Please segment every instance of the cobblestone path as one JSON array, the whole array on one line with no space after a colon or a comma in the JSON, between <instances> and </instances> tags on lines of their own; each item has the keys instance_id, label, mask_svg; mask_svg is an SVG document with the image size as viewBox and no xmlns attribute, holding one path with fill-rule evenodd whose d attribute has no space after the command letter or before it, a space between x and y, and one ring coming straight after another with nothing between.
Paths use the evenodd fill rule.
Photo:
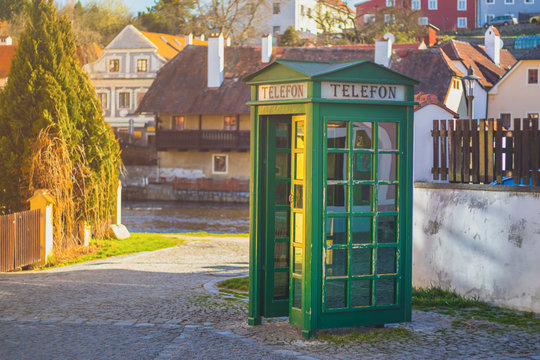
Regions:
<instances>
[{"instance_id":1,"label":"cobblestone path","mask_svg":"<svg viewBox=\"0 0 540 360\"><path fill-rule=\"evenodd\" d=\"M245 299L216 292L213 284L223 279L247 274L248 260L248 238L214 238L196 238L179 247L113 258L44 271L0 274L0 359L260 359L514 359L540 360L540 334L528 332L514 327L471 321L459 328L452 327L453 317L432 312L414 311L412 323L403 325L410 332L408 337L391 337L383 341L357 341L338 344L317 340L303 341L297 328L290 326L284 318L273 319L256 328L246 325L247 307Z\"/></svg>"}]
</instances>

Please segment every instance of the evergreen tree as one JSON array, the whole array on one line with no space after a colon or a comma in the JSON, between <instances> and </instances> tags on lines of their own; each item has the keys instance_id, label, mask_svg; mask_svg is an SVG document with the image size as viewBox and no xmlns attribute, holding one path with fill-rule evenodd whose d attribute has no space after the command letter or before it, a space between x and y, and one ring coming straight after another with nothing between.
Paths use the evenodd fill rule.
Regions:
<instances>
[{"instance_id":1,"label":"evergreen tree","mask_svg":"<svg viewBox=\"0 0 540 360\"><path fill-rule=\"evenodd\" d=\"M279 37L278 42L279 46L300 46L302 45L302 41L298 33L293 26L288 26L284 33Z\"/></svg>"},{"instance_id":2,"label":"evergreen tree","mask_svg":"<svg viewBox=\"0 0 540 360\"><path fill-rule=\"evenodd\" d=\"M28 10L28 24L20 39L6 86L0 94L0 161L2 168L0 179L0 212L10 212L22 210L27 206L25 202L31 194L31 187L43 186L33 173L33 160L36 155L36 140L45 130L49 137L57 139L65 145L72 167L71 177L73 182L74 214L76 221L85 220L95 224L110 217L114 205L120 165L120 151L111 128L105 123L95 91L76 57L76 47L71 31L71 25L67 17L59 18L52 0L33 0Z\"/></svg>"}]
</instances>

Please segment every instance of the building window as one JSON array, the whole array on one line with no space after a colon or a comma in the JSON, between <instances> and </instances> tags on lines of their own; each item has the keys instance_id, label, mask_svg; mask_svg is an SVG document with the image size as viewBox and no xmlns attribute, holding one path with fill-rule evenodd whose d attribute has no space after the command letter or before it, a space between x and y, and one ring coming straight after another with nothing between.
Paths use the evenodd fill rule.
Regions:
<instances>
[{"instance_id":1,"label":"building window","mask_svg":"<svg viewBox=\"0 0 540 360\"><path fill-rule=\"evenodd\" d=\"M428 25L428 17L419 17L418 20L418 24L421 25Z\"/></svg>"},{"instance_id":2,"label":"building window","mask_svg":"<svg viewBox=\"0 0 540 360\"><path fill-rule=\"evenodd\" d=\"M183 116L173 116L172 126L173 130L184 130L185 128L185 117Z\"/></svg>"},{"instance_id":3,"label":"building window","mask_svg":"<svg viewBox=\"0 0 540 360\"><path fill-rule=\"evenodd\" d=\"M364 23L372 23L376 21L376 18L374 14L365 14L364 17Z\"/></svg>"},{"instance_id":4,"label":"building window","mask_svg":"<svg viewBox=\"0 0 540 360\"><path fill-rule=\"evenodd\" d=\"M487 14L486 17L486 22L490 22L495 16L494 14Z\"/></svg>"},{"instance_id":5,"label":"building window","mask_svg":"<svg viewBox=\"0 0 540 360\"><path fill-rule=\"evenodd\" d=\"M130 93L128 92L120 92L119 95L119 108L130 108Z\"/></svg>"},{"instance_id":6,"label":"building window","mask_svg":"<svg viewBox=\"0 0 540 360\"><path fill-rule=\"evenodd\" d=\"M528 113L528 119L539 119L539 113Z\"/></svg>"},{"instance_id":7,"label":"building window","mask_svg":"<svg viewBox=\"0 0 540 360\"><path fill-rule=\"evenodd\" d=\"M528 69L528 84L538 84L538 69Z\"/></svg>"},{"instance_id":8,"label":"building window","mask_svg":"<svg viewBox=\"0 0 540 360\"><path fill-rule=\"evenodd\" d=\"M502 119L503 126L504 128L509 129L511 126L511 114L509 113L501 113L500 116L501 121Z\"/></svg>"},{"instance_id":9,"label":"building window","mask_svg":"<svg viewBox=\"0 0 540 360\"><path fill-rule=\"evenodd\" d=\"M525 4L534 4L534 0L525 0L525 2L524 0Z\"/></svg>"},{"instance_id":10,"label":"building window","mask_svg":"<svg viewBox=\"0 0 540 360\"><path fill-rule=\"evenodd\" d=\"M494 4L494 0L486 0L486 4Z\"/></svg>"},{"instance_id":11,"label":"building window","mask_svg":"<svg viewBox=\"0 0 540 360\"><path fill-rule=\"evenodd\" d=\"M109 72L119 72L119 59L111 59L109 62Z\"/></svg>"},{"instance_id":12,"label":"building window","mask_svg":"<svg viewBox=\"0 0 540 360\"><path fill-rule=\"evenodd\" d=\"M438 8L438 0L429 0L428 3L428 10L437 10Z\"/></svg>"},{"instance_id":13,"label":"building window","mask_svg":"<svg viewBox=\"0 0 540 360\"><path fill-rule=\"evenodd\" d=\"M148 63L147 59L137 59L137 72L147 72L148 70Z\"/></svg>"},{"instance_id":14,"label":"building window","mask_svg":"<svg viewBox=\"0 0 540 360\"><path fill-rule=\"evenodd\" d=\"M301 16L304 16L305 14L305 10L304 5L300 5L300 10Z\"/></svg>"},{"instance_id":15,"label":"building window","mask_svg":"<svg viewBox=\"0 0 540 360\"><path fill-rule=\"evenodd\" d=\"M386 5L387 7L391 7L394 6L394 0L386 0Z\"/></svg>"},{"instance_id":16,"label":"building window","mask_svg":"<svg viewBox=\"0 0 540 360\"><path fill-rule=\"evenodd\" d=\"M514 4L514 0L504 0L504 4Z\"/></svg>"},{"instance_id":17,"label":"building window","mask_svg":"<svg viewBox=\"0 0 540 360\"><path fill-rule=\"evenodd\" d=\"M466 11L467 9L467 0L458 0L457 6L457 10L462 11Z\"/></svg>"},{"instance_id":18,"label":"building window","mask_svg":"<svg viewBox=\"0 0 540 360\"><path fill-rule=\"evenodd\" d=\"M220 154L213 154L212 157L212 173L215 174L227 174L228 172L228 155Z\"/></svg>"},{"instance_id":19,"label":"building window","mask_svg":"<svg viewBox=\"0 0 540 360\"><path fill-rule=\"evenodd\" d=\"M274 36L280 34L280 26L273 26L273 34Z\"/></svg>"},{"instance_id":20,"label":"building window","mask_svg":"<svg viewBox=\"0 0 540 360\"><path fill-rule=\"evenodd\" d=\"M385 14L384 17L385 24L386 22L390 22L394 20L395 20L395 15Z\"/></svg>"},{"instance_id":21,"label":"building window","mask_svg":"<svg viewBox=\"0 0 540 360\"><path fill-rule=\"evenodd\" d=\"M103 92L99 92L101 93L97 93L98 99L100 103L103 110L108 109L108 101L107 93Z\"/></svg>"},{"instance_id":22,"label":"building window","mask_svg":"<svg viewBox=\"0 0 540 360\"><path fill-rule=\"evenodd\" d=\"M411 9L414 10L420 10L421 8L421 0L412 0L411 5Z\"/></svg>"},{"instance_id":23,"label":"building window","mask_svg":"<svg viewBox=\"0 0 540 360\"><path fill-rule=\"evenodd\" d=\"M460 28L467 28L467 18L465 17L458 17L457 20L457 27Z\"/></svg>"},{"instance_id":24,"label":"building window","mask_svg":"<svg viewBox=\"0 0 540 360\"><path fill-rule=\"evenodd\" d=\"M280 14L280 3L276 2L274 2L273 5L273 14Z\"/></svg>"},{"instance_id":25,"label":"building window","mask_svg":"<svg viewBox=\"0 0 540 360\"><path fill-rule=\"evenodd\" d=\"M225 116L224 119L224 124L223 129L226 130L238 130L238 126L237 117L233 116Z\"/></svg>"},{"instance_id":26,"label":"building window","mask_svg":"<svg viewBox=\"0 0 540 360\"><path fill-rule=\"evenodd\" d=\"M462 82L459 80L455 79L453 80L452 81L452 87L455 89L459 90L461 86L460 83Z\"/></svg>"},{"instance_id":27,"label":"building window","mask_svg":"<svg viewBox=\"0 0 540 360\"><path fill-rule=\"evenodd\" d=\"M307 17L311 18L312 14L312 12L311 8L308 7L307 10Z\"/></svg>"}]
</instances>

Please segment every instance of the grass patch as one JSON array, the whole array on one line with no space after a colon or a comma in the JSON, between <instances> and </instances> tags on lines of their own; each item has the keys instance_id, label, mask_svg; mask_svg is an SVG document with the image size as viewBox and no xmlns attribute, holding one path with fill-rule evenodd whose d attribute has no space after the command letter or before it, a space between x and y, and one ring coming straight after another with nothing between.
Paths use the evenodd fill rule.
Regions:
<instances>
[{"instance_id":1,"label":"grass patch","mask_svg":"<svg viewBox=\"0 0 540 360\"><path fill-rule=\"evenodd\" d=\"M228 279L218 283L217 286L219 288L235 291L247 293L249 290L249 277L245 277L241 278L238 278Z\"/></svg>"},{"instance_id":2,"label":"grass patch","mask_svg":"<svg viewBox=\"0 0 540 360\"><path fill-rule=\"evenodd\" d=\"M130 237L124 240L112 239L93 240L88 247L77 247L60 253L50 257L49 261L50 263L42 268L48 268L64 266L75 264L97 259L101 259L109 257L147 251L152 251L180 245L185 241L176 237L166 236L169 234L145 233L132 233Z\"/></svg>"},{"instance_id":3,"label":"grass patch","mask_svg":"<svg viewBox=\"0 0 540 360\"><path fill-rule=\"evenodd\" d=\"M405 339L409 339L413 337L412 333L404 327L398 327L392 328L371 329L367 331L354 331L341 335L320 331L316 334L319 340L330 342L336 344L342 344L352 342L367 342L369 343L395 341Z\"/></svg>"},{"instance_id":4,"label":"grass patch","mask_svg":"<svg viewBox=\"0 0 540 360\"><path fill-rule=\"evenodd\" d=\"M446 309L454 310L466 308L489 308L490 306L484 302L474 299L465 298L459 295L454 291L450 291L439 288L432 287L427 289L421 289L413 288L412 295L412 303L414 308L421 310Z\"/></svg>"},{"instance_id":5,"label":"grass patch","mask_svg":"<svg viewBox=\"0 0 540 360\"><path fill-rule=\"evenodd\" d=\"M186 233L180 233L166 234L169 235L187 236L192 237L249 237L249 234L247 233L230 234L230 233L225 234L219 233L198 232L190 232Z\"/></svg>"}]
</instances>

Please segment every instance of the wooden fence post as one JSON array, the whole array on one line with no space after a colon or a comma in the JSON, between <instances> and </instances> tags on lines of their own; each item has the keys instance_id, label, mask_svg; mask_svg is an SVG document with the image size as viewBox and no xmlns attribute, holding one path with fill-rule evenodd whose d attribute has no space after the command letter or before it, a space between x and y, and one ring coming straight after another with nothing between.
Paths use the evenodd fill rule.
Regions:
<instances>
[{"instance_id":1,"label":"wooden fence post","mask_svg":"<svg viewBox=\"0 0 540 360\"><path fill-rule=\"evenodd\" d=\"M42 265L46 264L48 255L50 255L53 249L53 206L55 203L54 197L46 190L36 190L33 195L29 200L31 210L40 209L40 251L41 263Z\"/></svg>"}]
</instances>

